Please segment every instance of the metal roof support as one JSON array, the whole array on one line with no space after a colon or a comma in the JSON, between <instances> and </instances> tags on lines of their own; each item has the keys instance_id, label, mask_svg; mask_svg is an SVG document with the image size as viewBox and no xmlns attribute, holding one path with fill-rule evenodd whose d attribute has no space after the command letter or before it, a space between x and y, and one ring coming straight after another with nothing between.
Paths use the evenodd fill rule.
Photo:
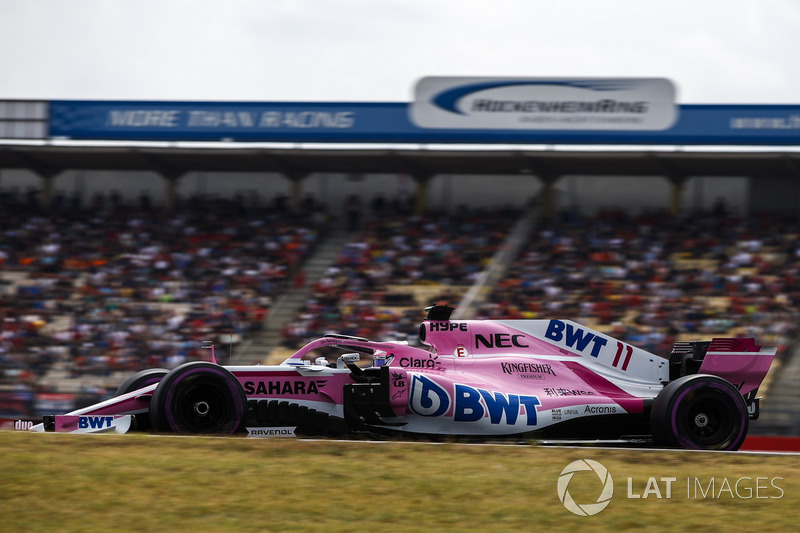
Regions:
<instances>
[{"instance_id":1,"label":"metal roof support","mask_svg":"<svg viewBox=\"0 0 800 533\"><path fill-rule=\"evenodd\" d=\"M66 169L52 165L47 162L20 150L21 151L15 151L14 156L18 161L24 165L20 168L26 168L41 178L42 187L41 204L42 210L48 211L52 204L54 178Z\"/></svg>"},{"instance_id":2,"label":"metal roof support","mask_svg":"<svg viewBox=\"0 0 800 533\"><path fill-rule=\"evenodd\" d=\"M680 214L682 210L682 199L684 187L689 178L688 176L682 175L665 175L664 178L671 183L670 200L670 212L674 217Z\"/></svg>"},{"instance_id":3,"label":"metal roof support","mask_svg":"<svg viewBox=\"0 0 800 533\"><path fill-rule=\"evenodd\" d=\"M788 155L782 157L782 162L786 169L788 175L792 177L796 181L800 181L800 165L798 165L797 160ZM800 209L798 212L798 219L800 219ZM752 175L751 178L752 181Z\"/></svg>"},{"instance_id":4,"label":"metal roof support","mask_svg":"<svg viewBox=\"0 0 800 533\"><path fill-rule=\"evenodd\" d=\"M53 185L56 176L60 174L62 170L50 168L47 169L41 168L29 169L41 178L42 189L41 187L40 207L45 211L49 211L52 205L53 191Z\"/></svg>"},{"instance_id":5,"label":"metal roof support","mask_svg":"<svg viewBox=\"0 0 800 533\"><path fill-rule=\"evenodd\" d=\"M41 206L44 211L49 211L52 205L53 191L53 185L56 174L41 176L42 180L42 187Z\"/></svg>"},{"instance_id":6,"label":"metal roof support","mask_svg":"<svg viewBox=\"0 0 800 533\"><path fill-rule=\"evenodd\" d=\"M289 181L290 187L289 207L293 211L297 211L300 207L302 201L303 181L311 174L296 172L285 172L281 174Z\"/></svg>"},{"instance_id":7,"label":"metal roof support","mask_svg":"<svg viewBox=\"0 0 800 533\"><path fill-rule=\"evenodd\" d=\"M416 185L414 197L414 203L413 208L414 214L420 215L423 214L427 205L427 200L429 185L431 180L434 176L430 174L423 174L413 173L415 174L410 174L411 178L415 181Z\"/></svg>"},{"instance_id":8,"label":"metal roof support","mask_svg":"<svg viewBox=\"0 0 800 533\"><path fill-rule=\"evenodd\" d=\"M538 179L543 183L543 188L540 194L541 202L541 207L542 217L546 219L550 219L554 218L557 212L557 204L554 186L561 176L551 173L542 173L537 175Z\"/></svg>"},{"instance_id":9,"label":"metal roof support","mask_svg":"<svg viewBox=\"0 0 800 533\"><path fill-rule=\"evenodd\" d=\"M683 209L682 202L684 187L690 176L683 170L678 162L668 157L661 157L655 154L649 154L648 156L656 169L660 170L661 175L671 184L670 199L670 213L674 216L679 215Z\"/></svg>"},{"instance_id":10,"label":"metal roof support","mask_svg":"<svg viewBox=\"0 0 800 533\"><path fill-rule=\"evenodd\" d=\"M521 174L531 174L536 176L543 184L543 188L540 194L540 199L541 217L545 219L550 219L554 218L557 212L557 205L556 192L554 188L555 183L561 178L562 174L556 171L544 158L527 155L517 154L516 158L518 161Z\"/></svg>"},{"instance_id":11,"label":"metal roof support","mask_svg":"<svg viewBox=\"0 0 800 533\"><path fill-rule=\"evenodd\" d=\"M185 173L176 175L177 174L171 174L167 175L159 173L164 180L165 186L164 193L165 191L165 209L170 212L173 211L176 201L178 184Z\"/></svg>"}]
</instances>

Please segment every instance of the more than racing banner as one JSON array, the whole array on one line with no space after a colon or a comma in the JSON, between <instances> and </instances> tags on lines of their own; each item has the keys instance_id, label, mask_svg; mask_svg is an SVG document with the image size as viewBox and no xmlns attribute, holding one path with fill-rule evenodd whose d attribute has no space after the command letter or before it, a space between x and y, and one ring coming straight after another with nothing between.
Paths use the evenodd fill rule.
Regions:
<instances>
[{"instance_id":1,"label":"more than racing banner","mask_svg":"<svg viewBox=\"0 0 800 533\"><path fill-rule=\"evenodd\" d=\"M532 130L664 130L672 126L677 119L678 111L675 101L675 88L671 81L662 78L507 78L461 77L425 77L416 84L415 99L410 108L410 117L415 124L424 128Z\"/></svg>"},{"instance_id":2,"label":"more than racing banner","mask_svg":"<svg viewBox=\"0 0 800 533\"><path fill-rule=\"evenodd\" d=\"M204 141L323 143L512 144L739 145L800 145L800 105L672 105L664 97L661 115L651 114L651 104L643 104L651 89L643 85L642 94L620 94L607 99L613 91L606 91L599 100L564 99L549 103L542 99L516 100L498 96L500 88L473 92L459 99L451 92L445 100L458 111L484 94L496 99L478 107L495 111L474 111L473 115L496 116L498 121L516 120L528 116L530 120L519 122L531 128L511 127L500 129L501 122L465 127L474 120L448 111L440 111L454 116L458 123L450 127L423 127L414 122L433 120L420 115L417 103L345 103L111 101L53 101L49 103L49 139L120 141ZM642 119L640 123L624 122L630 118ZM531 117L550 117L544 122ZM616 115L625 120L614 122ZM616 129L599 129L613 125ZM592 90L580 89L581 94Z\"/></svg>"}]
</instances>

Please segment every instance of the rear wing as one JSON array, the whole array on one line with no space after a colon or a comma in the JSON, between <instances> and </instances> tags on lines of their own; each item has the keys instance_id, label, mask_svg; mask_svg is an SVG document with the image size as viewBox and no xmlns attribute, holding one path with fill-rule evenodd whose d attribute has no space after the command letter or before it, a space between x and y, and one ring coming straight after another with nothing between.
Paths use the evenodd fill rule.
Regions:
<instances>
[{"instance_id":1,"label":"rear wing","mask_svg":"<svg viewBox=\"0 0 800 533\"><path fill-rule=\"evenodd\" d=\"M767 373L777 352L777 346L759 346L753 338L715 338L709 341L676 342L670 355L670 381L686 375L695 374L709 374L719 376L733 384L743 396L758 389Z\"/></svg>"}]
</instances>

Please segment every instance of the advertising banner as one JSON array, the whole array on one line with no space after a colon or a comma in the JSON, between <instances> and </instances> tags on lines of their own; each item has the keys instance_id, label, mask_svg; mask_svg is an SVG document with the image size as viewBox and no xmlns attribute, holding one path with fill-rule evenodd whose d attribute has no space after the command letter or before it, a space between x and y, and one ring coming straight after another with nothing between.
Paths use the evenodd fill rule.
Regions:
<instances>
[{"instance_id":1,"label":"advertising banner","mask_svg":"<svg viewBox=\"0 0 800 533\"><path fill-rule=\"evenodd\" d=\"M644 82L626 92L615 86L604 91L590 88L573 87L559 88L559 95L544 97L542 87L535 86L536 96L520 94L529 89L527 85L476 90L465 85L453 90L430 88L435 103L420 107L420 103L295 103L107 101L50 101L49 138L56 139L118 141L286 142L299 143L538 144L715 145L800 145L800 105L675 105L670 101L671 85L663 79ZM592 100L589 96L601 93L599 99Z\"/></svg>"},{"instance_id":2,"label":"advertising banner","mask_svg":"<svg viewBox=\"0 0 800 533\"><path fill-rule=\"evenodd\" d=\"M415 89L415 99L410 108L411 119L418 126L424 128L540 130L664 130L673 125L677 118L677 107L675 103L675 87L669 80L661 78L537 78L425 77L418 82Z\"/></svg>"}]
</instances>

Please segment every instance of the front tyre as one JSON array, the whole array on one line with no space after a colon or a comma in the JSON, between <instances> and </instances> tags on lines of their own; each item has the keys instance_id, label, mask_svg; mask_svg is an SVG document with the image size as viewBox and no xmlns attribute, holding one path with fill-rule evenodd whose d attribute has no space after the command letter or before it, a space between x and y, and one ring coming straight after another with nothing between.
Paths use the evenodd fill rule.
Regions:
<instances>
[{"instance_id":1,"label":"front tyre","mask_svg":"<svg viewBox=\"0 0 800 533\"><path fill-rule=\"evenodd\" d=\"M226 368L207 362L191 362L180 366L173 370L160 381L153 394L150 409L150 418L155 430L187 434L234 434L240 429L245 413L246 397L242 387L233 375Z\"/></svg>"},{"instance_id":2,"label":"front tyre","mask_svg":"<svg viewBox=\"0 0 800 533\"><path fill-rule=\"evenodd\" d=\"M119 386L114 395L116 397L129 393L159 382L165 376L169 373L169 369L159 368L154 368L141 371L134 374L127 379ZM138 413L135 418L135 427L136 431L146 431L152 429L149 413Z\"/></svg>"},{"instance_id":3,"label":"front tyre","mask_svg":"<svg viewBox=\"0 0 800 533\"><path fill-rule=\"evenodd\" d=\"M116 397L140 389L158 382L169 373L169 369L159 368L154 368L141 371L134 374L127 379L119 386L114 395Z\"/></svg>"},{"instance_id":4,"label":"front tyre","mask_svg":"<svg viewBox=\"0 0 800 533\"><path fill-rule=\"evenodd\" d=\"M749 422L746 403L737 389L727 381L717 376L696 374L682 377L668 384L655 399L650 416L652 434L659 445L690 449L739 450L748 432Z\"/></svg>"}]
</instances>

